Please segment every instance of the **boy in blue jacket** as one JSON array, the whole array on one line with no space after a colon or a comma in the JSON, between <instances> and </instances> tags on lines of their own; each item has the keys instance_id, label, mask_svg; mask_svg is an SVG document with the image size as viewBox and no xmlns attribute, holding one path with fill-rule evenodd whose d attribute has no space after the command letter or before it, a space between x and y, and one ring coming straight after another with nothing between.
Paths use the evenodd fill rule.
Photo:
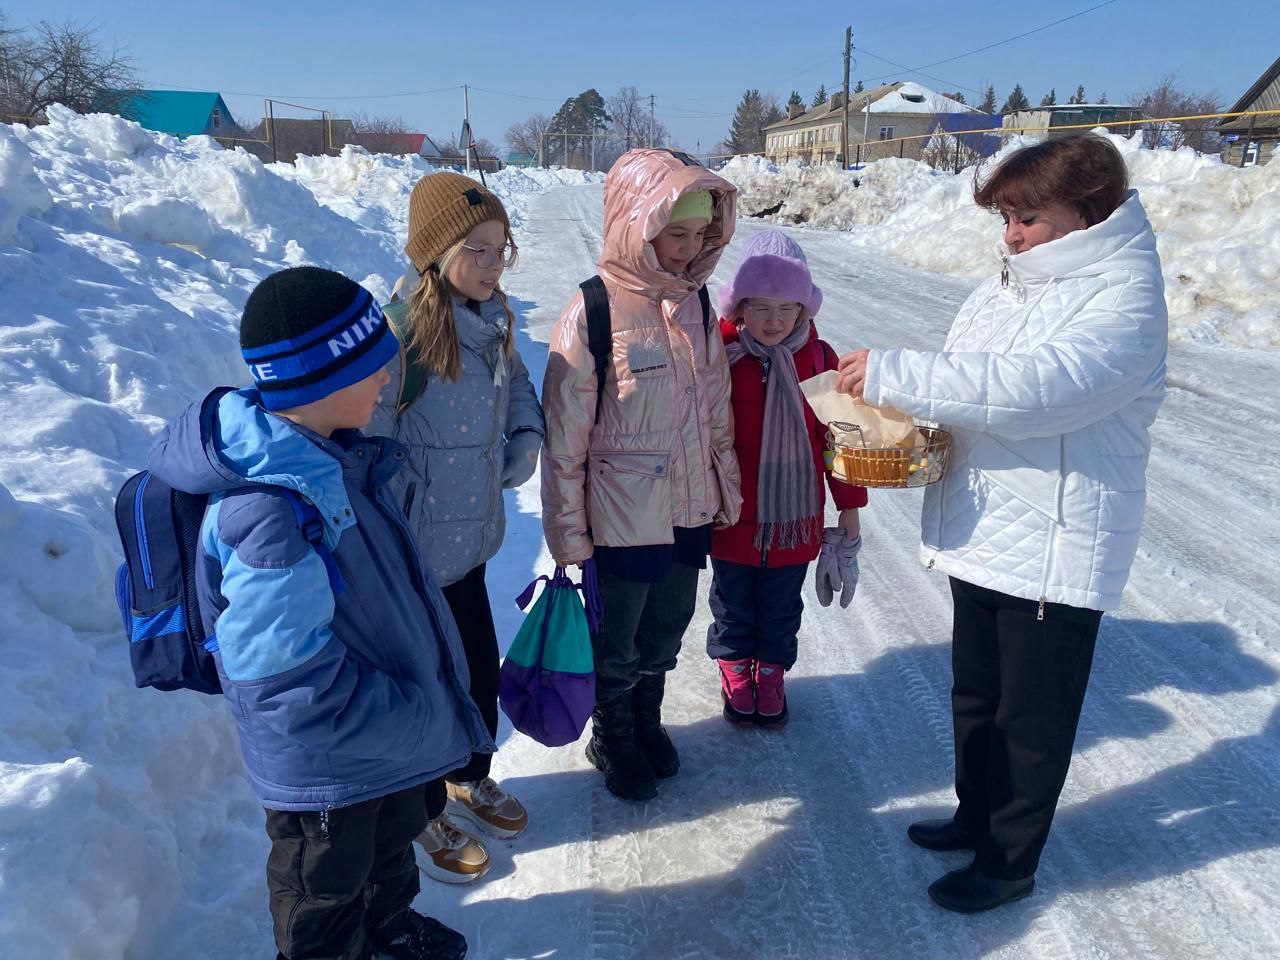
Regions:
<instances>
[{"instance_id":1,"label":"boy in blue jacket","mask_svg":"<svg viewBox=\"0 0 1280 960\"><path fill-rule=\"evenodd\" d=\"M272 274L255 288L245 306L239 339L257 389L215 391L168 425L152 450L148 469L178 490L212 494L202 527L197 586L205 628L216 640L220 679L239 731L249 778L264 806L271 844L267 873L278 960L460 959L467 950L462 935L409 909L420 887L411 841L423 830L433 799L444 809L444 775L494 746L480 713L468 695L469 676L456 627L437 583L416 554L413 537L386 484L405 459L395 442L362 435L388 377L383 367L397 353L396 341L373 297L358 284L332 271L303 266ZM285 487L318 508L327 552L313 548L300 528L294 504Z\"/></svg>"}]
</instances>

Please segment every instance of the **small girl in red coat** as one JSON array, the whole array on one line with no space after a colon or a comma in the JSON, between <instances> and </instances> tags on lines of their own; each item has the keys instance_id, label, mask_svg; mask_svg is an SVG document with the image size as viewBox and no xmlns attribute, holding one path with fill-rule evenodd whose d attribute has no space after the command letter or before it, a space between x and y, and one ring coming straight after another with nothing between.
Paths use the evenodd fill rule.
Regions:
<instances>
[{"instance_id":1,"label":"small girl in red coat","mask_svg":"<svg viewBox=\"0 0 1280 960\"><path fill-rule=\"evenodd\" d=\"M719 294L722 333L731 367L736 453L741 467L743 506L738 524L713 532L710 605L714 620L708 631L708 653L719 665L725 718L732 723L755 723L770 727L785 725L788 714L782 679L795 662L803 604L801 592L810 561L818 558L816 587L820 604L827 606L838 586L843 608L852 600L858 577L857 557L861 544L858 508L867 504L867 491L830 477L824 460L825 428L817 421L800 391L800 382L837 367L837 353L819 337L812 321L822 301L799 244L778 230L758 232L746 244L734 278ZM839 526L824 529L824 474L839 512Z\"/></svg>"}]
</instances>

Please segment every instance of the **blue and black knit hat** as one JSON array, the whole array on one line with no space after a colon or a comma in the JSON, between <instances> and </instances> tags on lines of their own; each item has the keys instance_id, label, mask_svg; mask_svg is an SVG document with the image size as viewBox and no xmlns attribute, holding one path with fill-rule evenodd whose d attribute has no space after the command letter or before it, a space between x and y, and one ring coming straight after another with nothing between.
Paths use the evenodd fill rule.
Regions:
<instances>
[{"instance_id":1,"label":"blue and black knit hat","mask_svg":"<svg viewBox=\"0 0 1280 960\"><path fill-rule=\"evenodd\" d=\"M263 407L272 410L286 409L313 402L376 373L398 353L397 342L375 299L362 286L334 271L310 266L289 268L268 276L253 290L243 310L240 334L241 351L262 398Z\"/></svg>"}]
</instances>

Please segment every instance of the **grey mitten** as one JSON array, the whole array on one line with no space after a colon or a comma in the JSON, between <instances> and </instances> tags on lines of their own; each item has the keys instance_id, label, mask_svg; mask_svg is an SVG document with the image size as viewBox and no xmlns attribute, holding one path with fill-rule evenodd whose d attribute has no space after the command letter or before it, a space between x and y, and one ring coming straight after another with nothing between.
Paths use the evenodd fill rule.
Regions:
<instances>
[{"instance_id":1,"label":"grey mitten","mask_svg":"<svg viewBox=\"0 0 1280 960\"><path fill-rule=\"evenodd\" d=\"M504 448L504 463L501 476L502 488L508 489L520 486L530 479L536 468L543 437L537 431L529 429L520 429L510 436Z\"/></svg>"},{"instance_id":2,"label":"grey mitten","mask_svg":"<svg viewBox=\"0 0 1280 960\"><path fill-rule=\"evenodd\" d=\"M847 608L853 600L859 578L859 567L858 558L861 546L861 539L860 535L852 539L844 538L836 549L836 557L842 588L840 603L841 608Z\"/></svg>"},{"instance_id":3,"label":"grey mitten","mask_svg":"<svg viewBox=\"0 0 1280 960\"><path fill-rule=\"evenodd\" d=\"M844 538L843 531L838 528L825 528L823 538L815 569L815 589L820 605L829 607L833 598L834 590L842 585L837 556L838 549Z\"/></svg>"}]
</instances>

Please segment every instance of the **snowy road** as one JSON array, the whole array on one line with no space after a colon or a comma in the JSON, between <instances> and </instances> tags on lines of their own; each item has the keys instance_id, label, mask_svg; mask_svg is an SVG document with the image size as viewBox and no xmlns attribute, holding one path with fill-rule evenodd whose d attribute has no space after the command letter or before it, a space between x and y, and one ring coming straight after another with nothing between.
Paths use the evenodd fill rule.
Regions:
<instances>
[{"instance_id":1,"label":"snowy road","mask_svg":"<svg viewBox=\"0 0 1280 960\"><path fill-rule=\"evenodd\" d=\"M476 958L556 957L571 960L802 958L1263 958L1280 956L1280 708L1280 637L1275 558L1280 550L1280 470L1274 450L1280 397L1275 355L1180 345L1170 355L1170 393L1156 428L1146 535L1123 610L1105 618L1071 774L1032 898L989 915L962 918L936 909L924 894L928 882L965 859L916 849L904 837L909 821L951 810L948 628L950 609L946 580L916 563L919 492L874 492L864 520L863 576L853 608L819 608L809 590L798 664L787 681L793 722L782 732L731 729L720 718L716 672L702 649L708 614L703 598L669 689L667 718L685 765L654 802L635 806L611 798L577 746L552 751L506 731L495 771L532 809L526 836L490 847L496 862L488 880L472 890L429 886L418 905L467 932ZM825 296L820 330L839 350L864 345L937 347L969 285L868 258L837 233L797 230ZM521 351L539 380L550 328L573 287L592 273L600 241L600 190L588 187L558 190L535 200L526 223L520 266L507 279L528 324ZM535 480L511 500L511 532L489 584L506 637L517 622L510 571L543 567ZM742 239L761 226L745 222L711 286L729 277Z\"/></svg>"}]
</instances>

